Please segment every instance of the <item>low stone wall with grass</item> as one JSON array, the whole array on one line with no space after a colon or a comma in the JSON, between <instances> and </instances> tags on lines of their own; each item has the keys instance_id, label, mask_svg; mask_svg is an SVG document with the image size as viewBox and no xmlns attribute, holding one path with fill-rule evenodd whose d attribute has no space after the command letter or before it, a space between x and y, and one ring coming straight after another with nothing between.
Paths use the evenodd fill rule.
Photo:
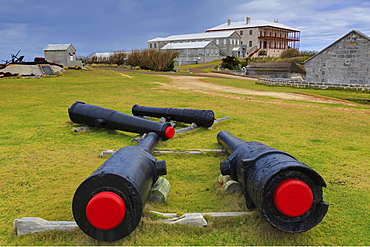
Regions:
<instances>
[{"instance_id":1,"label":"low stone wall with grass","mask_svg":"<svg viewBox=\"0 0 370 247\"><path fill-rule=\"evenodd\" d=\"M284 86L301 87L309 87L325 89L329 88L344 89L348 89L366 91L370 91L370 85L366 84L340 84L320 83L308 82L303 80L283 79L262 78L258 78L258 83L270 85Z\"/></svg>"}]
</instances>

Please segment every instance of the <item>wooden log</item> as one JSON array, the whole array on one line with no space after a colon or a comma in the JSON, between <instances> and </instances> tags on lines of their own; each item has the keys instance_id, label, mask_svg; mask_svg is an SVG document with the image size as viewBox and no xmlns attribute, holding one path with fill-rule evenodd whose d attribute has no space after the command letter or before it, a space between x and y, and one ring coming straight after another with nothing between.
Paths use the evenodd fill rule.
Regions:
<instances>
[{"instance_id":1,"label":"wooden log","mask_svg":"<svg viewBox=\"0 0 370 247\"><path fill-rule=\"evenodd\" d=\"M38 217L24 217L20 219L15 219L13 223L16 230L17 235L21 235L29 233L43 232L55 230L66 231L72 231L74 230L78 227L75 221L48 221Z\"/></svg>"},{"instance_id":2,"label":"wooden log","mask_svg":"<svg viewBox=\"0 0 370 247\"><path fill-rule=\"evenodd\" d=\"M218 178L218 181L225 191L229 193L230 194L238 193L242 193L242 188L239 182L236 181L231 179L232 178L228 175L223 176L223 175L220 174Z\"/></svg>"},{"instance_id":3,"label":"wooden log","mask_svg":"<svg viewBox=\"0 0 370 247\"><path fill-rule=\"evenodd\" d=\"M168 196L170 189L170 184L168 180L160 176L150 191L149 197L148 201L157 201L162 203L166 203L168 198Z\"/></svg>"}]
</instances>

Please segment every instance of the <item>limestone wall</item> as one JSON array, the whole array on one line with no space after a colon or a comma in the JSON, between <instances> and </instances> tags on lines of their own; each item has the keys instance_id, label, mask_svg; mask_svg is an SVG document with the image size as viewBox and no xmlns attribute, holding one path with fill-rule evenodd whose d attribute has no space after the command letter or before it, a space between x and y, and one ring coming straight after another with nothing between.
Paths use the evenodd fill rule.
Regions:
<instances>
[{"instance_id":1,"label":"limestone wall","mask_svg":"<svg viewBox=\"0 0 370 247\"><path fill-rule=\"evenodd\" d=\"M342 85L365 84L370 85L370 41L367 37L362 35L355 31L353 31L348 34L310 59L306 61L304 65L306 70L306 81L311 82L327 84L339 84L341 88Z\"/></svg>"},{"instance_id":2,"label":"limestone wall","mask_svg":"<svg viewBox=\"0 0 370 247\"><path fill-rule=\"evenodd\" d=\"M343 84L320 82L317 83L313 82L309 82L300 80L278 79L265 78L262 78L258 79L258 83L260 83L270 85L286 86L299 87L303 88L306 87L311 87L325 89L330 88L351 89L353 90L370 91L370 84Z\"/></svg>"}]
</instances>

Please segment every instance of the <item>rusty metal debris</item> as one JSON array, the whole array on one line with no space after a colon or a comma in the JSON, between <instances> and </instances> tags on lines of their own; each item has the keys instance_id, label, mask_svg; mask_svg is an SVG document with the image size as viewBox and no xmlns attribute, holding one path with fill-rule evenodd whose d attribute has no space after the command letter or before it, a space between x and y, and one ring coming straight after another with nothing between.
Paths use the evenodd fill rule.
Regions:
<instances>
[{"instance_id":1,"label":"rusty metal debris","mask_svg":"<svg viewBox=\"0 0 370 247\"><path fill-rule=\"evenodd\" d=\"M11 57L11 61L5 60L1 60L5 62L5 64L9 64L22 63L24 58L24 56L23 55L19 57L18 56L20 52L20 50L15 54L17 55L11 54L12 59ZM1 66L0 68L1 70Z\"/></svg>"}]
</instances>

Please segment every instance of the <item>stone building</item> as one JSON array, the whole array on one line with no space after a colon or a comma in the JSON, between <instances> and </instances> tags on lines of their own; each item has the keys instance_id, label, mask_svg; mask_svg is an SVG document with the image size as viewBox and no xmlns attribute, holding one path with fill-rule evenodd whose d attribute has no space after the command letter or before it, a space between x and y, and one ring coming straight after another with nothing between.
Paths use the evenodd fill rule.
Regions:
<instances>
[{"instance_id":1,"label":"stone building","mask_svg":"<svg viewBox=\"0 0 370 247\"><path fill-rule=\"evenodd\" d=\"M236 31L240 36L240 50L239 57L256 57L260 56L275 57L279 57L283 51L292 48L299 50L300 40L300 32L298 29L279 23L277 19L273 22L262 20L252 20L250 17L246 17L245 21L232 22L230 19L225 23L206 30L207 33L230 31Z\"/></svg>"},{"instance_id":2,"label":"stone building","mask_svg":"<svg viewBox=\"0 0 370 247\"><path fill-rule=\"evenodd\" d=\"M46 61L53 63L65 65L63 66L67 67L71 67L78 66L82 67L82 62L76 59L76 50L73 46L72 44L48 44L44 49L44 54Z\"/></svg>"},{"instance_id":3,"label":"stone building","mask_svg":"<svg viewBox=\"0 0 370 247\"><path fill-rule=\"evenodd\" d=\"M353 30L306 61L305 61L304 65L306 72L306 82L329 84L370 84L370 37L356 30Z\"/></svg>"}]
</instances>

